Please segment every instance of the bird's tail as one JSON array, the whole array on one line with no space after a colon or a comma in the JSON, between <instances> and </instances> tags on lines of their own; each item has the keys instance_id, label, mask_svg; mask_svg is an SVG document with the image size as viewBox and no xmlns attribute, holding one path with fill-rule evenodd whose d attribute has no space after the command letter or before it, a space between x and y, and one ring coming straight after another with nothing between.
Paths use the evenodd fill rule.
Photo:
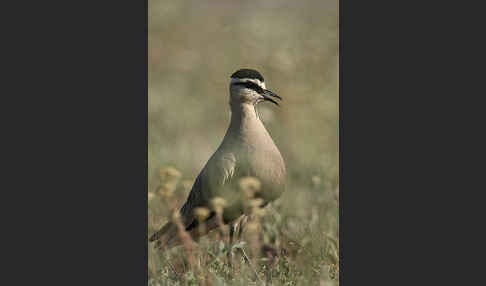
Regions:
<instances>
[{"instance_id":1,"label":"bird's tail","mask_svg":"<svg viewBox=\"0 0 486 286\"><path fill-rule=\"evenodd\" d=\"M160 230L155 233L149 238L149 242L155 242L155 248L162 249L166 249L175 246L179 244L178 242L177 227L173 222L169 222L163 226Z\"/></svg>"},{"instance_id":2,"label":"bird's tail","mask_svg":"<svg viewBox=\"0 0 486 286\"><path fill-rule=\"evenodd\" d=\"M149 242L153 242L155 243L154 247L158 249L163 251L176 246L180 245L189 240L194 241L192 240L198 241L200 237L206 235L210 231L218 227L216 217L213 213L205 222L205 226L201 233L196 223L192 223L187 227L185 228L184 233L180 233L176 224L172 222L166 223L160 230L155 233L149 238Z\"/></svg>"}]
</instances>

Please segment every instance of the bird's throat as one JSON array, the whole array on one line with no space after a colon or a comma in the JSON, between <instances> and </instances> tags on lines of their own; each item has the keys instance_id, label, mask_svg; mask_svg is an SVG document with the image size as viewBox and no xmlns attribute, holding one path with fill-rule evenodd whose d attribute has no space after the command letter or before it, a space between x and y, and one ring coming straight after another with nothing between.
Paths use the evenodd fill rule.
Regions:
<instances>
[{"instance_id":1,"label":"bird's throat","mask_svg":"<svg viewBox=\"0 0 486 286\"><path fill-rule=\"evenodd\" d=\"M229 130L233 132L249 134L260 130L265 129L256 112L254 104L241 104L237 105L231 105L231 120Z\"/></svg>"}]
</instances>

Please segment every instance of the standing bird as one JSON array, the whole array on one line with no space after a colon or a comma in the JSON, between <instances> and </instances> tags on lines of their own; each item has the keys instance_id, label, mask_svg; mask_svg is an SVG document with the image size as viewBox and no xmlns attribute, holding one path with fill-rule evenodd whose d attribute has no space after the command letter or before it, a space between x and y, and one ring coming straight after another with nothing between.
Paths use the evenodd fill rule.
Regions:
<instances>
[{"instance_id":1,"label":"standing bird","mask_svg":"<svg viewBox=\"0 0 486 286\"><path fill-rule=\"evenodd\" d=\"M259 179L261 186L260 192L255 193L255 198L261 198L264 206L280 197L285 188L285 179L286 173L284 161L280 153L259 117L257 110L257 104L267 101L279 105L272 97L281 100L281 97L266 89L264 78L258 71L251 69L241 69L232 74L229 87L230 95L231 121L228 129L221 144L208 161L196 179L187 200L180 211L180 217L183 225L193 239L197 239L218 226L217 216L211 204L212 199L220 197L227 201L222 213L223 224L230 224L230 241L233 241L234 224L244 213L244 207L245 203L240 195L238 183L241 178L250 176ZM178 245L182 242L177 234L177 227L175 223L169 222L150 237L149 241L156 242L156 247L167 248ZM193 211L199 207L205 207L212 210L204 222L206 227L204 233L198 233L198 222Z\"/></svg>"}]
</instances>

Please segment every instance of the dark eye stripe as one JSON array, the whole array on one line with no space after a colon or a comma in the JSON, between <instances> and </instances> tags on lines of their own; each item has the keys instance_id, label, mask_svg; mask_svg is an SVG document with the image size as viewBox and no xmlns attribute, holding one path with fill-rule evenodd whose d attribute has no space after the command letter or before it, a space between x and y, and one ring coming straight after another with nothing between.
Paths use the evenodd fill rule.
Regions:
<instances>
[{"instance_id":1,"label":"dark eye stripe","mask_svg":"<svg viewBox=\"0 0 486 286\"><path fill-rule=\"evenodd\" d=\"M263 94L264 90L258 85L252 82L240 82L232 84L234 85L238 85L245 86L245 87L253 90L260 94Z\"/></svg>"}]
</instances>

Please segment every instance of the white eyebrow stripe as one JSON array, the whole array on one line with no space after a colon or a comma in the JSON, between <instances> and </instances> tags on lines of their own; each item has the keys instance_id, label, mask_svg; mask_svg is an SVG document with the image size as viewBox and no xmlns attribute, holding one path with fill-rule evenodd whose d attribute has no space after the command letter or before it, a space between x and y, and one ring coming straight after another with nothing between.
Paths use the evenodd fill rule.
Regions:
<instances>
[{"instance_id":1,"label":"white eyebrow stripe","mask_svg":"<svg viewBox=\"0 0 486 286\"><path fill-rule=\"evenodd\" d=\"M266 89L265 83L260 81L261 80L255 79L251 79L247 78L243 79L235 78L231 78L230 85L235 84L233 83L246 82L252 82L256 84L261 87L261 88Z\"/></svg>"}]
</instances>

